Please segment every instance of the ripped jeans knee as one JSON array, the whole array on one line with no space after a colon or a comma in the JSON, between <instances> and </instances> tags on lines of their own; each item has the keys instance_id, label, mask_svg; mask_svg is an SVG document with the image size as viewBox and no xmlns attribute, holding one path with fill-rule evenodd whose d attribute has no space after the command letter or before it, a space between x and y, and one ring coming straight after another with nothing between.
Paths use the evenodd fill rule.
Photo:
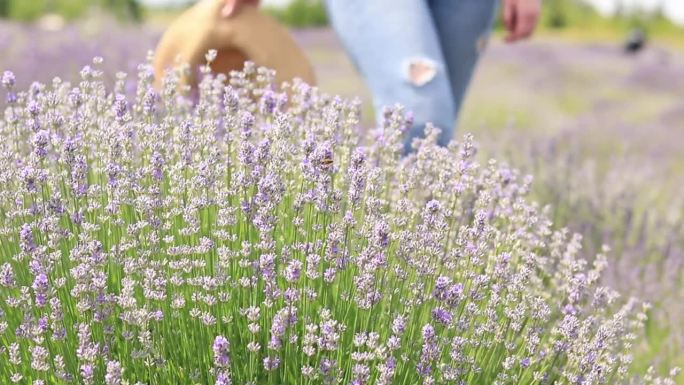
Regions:
<instances>
[{"instance_id":1,"label":"ripped jeans knee","mask_svg":"<svg viewBox=\"0 0 684 385\"><path fill-rule=\"evenodd\" d=\"M422 57L414 57L406 60L404 64L404 69L407 80L414 86L421 87L434 79L437 73L437 65L435 61L431 59Z\"/></svg>"}]
</instances>

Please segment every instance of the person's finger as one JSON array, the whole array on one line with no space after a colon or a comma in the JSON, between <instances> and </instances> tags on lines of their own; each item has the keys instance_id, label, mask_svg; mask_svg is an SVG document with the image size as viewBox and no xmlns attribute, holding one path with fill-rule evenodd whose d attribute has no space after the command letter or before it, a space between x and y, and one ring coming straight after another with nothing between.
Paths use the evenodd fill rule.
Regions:
<instances>
[{"instance_id":1,"label":"person's finger","mask_svg":"<svg viewBox=\"0 0 684 385\"><path fill-rule=\"evenodd\" d=\"M504 27L505 25L507 30L512 31L513 29L513 1L509 0L503 2L503 17Z\"/></svg>"},{"instance_id":2,"label":"person's finger","mask_svg":"<svg viewBox=\"0 0 684 385\"><path fill-rule=\"evenodd\" d=\"M505 39L506 42L514 42L517 38L517 32L519 28L520 20L517 10L517 7L513 4L510 11L511 12L510 21L510 27L507 28L507 33Z\"/></svg>"},{"instance_id":3,"label":"person's finger","mask_svg":"<svg viewBox=\"0 0 684 385\"><path fill-rule=\"evenodd\" d=\"M525 11L520 18L522 26L520 28L520 38L526 38L530 37L533 33L536 27L539 16L539 12L538 8L530 8Z\"/></svg>"},{"instance_id":4,"label":"person's finger","mask_svg":"<svg viewBox=\"0 0 684 385\"><path fill-rule=\"evenodd\" d=\"M227 18L233 15L236 10L237 6L236 6L237 1L235 0L225 0L225 3L221 10L221 16L225 18Z\"/></svg>"},{"instance_id":5,"label":"person's finger","mask_svg":"<svg viewBox=\"0 0 684 385\"><path fill-rule=\"evenodd\" d=\"M221 11L221 16L225 18L230 17L236 13L241 7L245 5L254 6L258 6L260 2L259 0L224 0L225 4Z\"/></svg>"},{"instance_id":6,"label":"person's finger","mask_svg":"<svg viewBox=\"0 0 684 385\"><path fill-rule=\"evenodd\" d=\"M230 17L234 15L243 5L250 5L255 7L259 6L259 0L224 0L225 4L221 10L221 17Z\"/></svg>"},{"instance_id":7,"label":"person's finger","mask_svg":"<svg viewBox=\"0 0 684 385\"><path fill-rule=\"evenodd\" d=\"M509 1L504 1L503 6L503 21L506 28L507 33L505 38L507 42L512 40L511 39L515 30L516 19L515 14L515 0L507 0Z\"/></svg>"},{"instance_id":8,"label":"person's finger","mask_svg":"<svg viewBox=\"0 0 684 385\"><path fill-rule=\"evenodd\" d=\"M529 2L522 2L518 4L514 10L514 29L507 35L506 40L508 42L513 42L530 37L531 36L536 26L539 16L539 7L535 5L535 1Z\"/></svg>"},{"instance_id":9,"label":"person's finger","mask_svg":"<svg viewBox=\"0 0 684 385\"><path fill-rule=\"evenodd\" d=\"M504 0L503 3L502 17L505 28L511 33L514 29L514 0Z\"/></svg>"},{"instance_id":10,"label":"person's finger","mask_svg":"<svg viewBox=\"0 0 684 385\"><path fill-rule=\"evenodd\" d=\"M533 15L525 14L521 14L517 19L516 28L514 33L516 41L522 39L529 37L534 29L535 19Z\"/></svg>"}]
</instances>

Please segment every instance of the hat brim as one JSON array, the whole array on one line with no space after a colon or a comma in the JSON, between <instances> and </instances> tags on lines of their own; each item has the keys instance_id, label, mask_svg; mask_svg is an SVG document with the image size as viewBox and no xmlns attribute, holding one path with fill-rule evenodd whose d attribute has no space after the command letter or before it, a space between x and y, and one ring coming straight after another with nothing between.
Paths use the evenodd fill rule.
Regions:
<instances>
[{"instance_id":1,"label":"hat brim","mask_svg":"<svg viewBox=\"0 0 684 385\"><path fill-rule=\"evenodd\" d=\"M286 28L281 25L272 17L252 6L242 6L236 14L226 18L221 16L222 0L203 0L188 9L171 24L162 37L157 47L154 60L154 68L157 81L161 79L165 71L178 65L188 63L192 70L205 63L205 54L211 49L216 49L218 53L217 60L211 65L214 72L228 72L232 70L241 70L245 59L260 65L275 70L277 83L299 78L310 84L315 84L315 76L309 60ZM185 80L194 86L195 80L192 76Z\"/></svg>"}]
</instances>

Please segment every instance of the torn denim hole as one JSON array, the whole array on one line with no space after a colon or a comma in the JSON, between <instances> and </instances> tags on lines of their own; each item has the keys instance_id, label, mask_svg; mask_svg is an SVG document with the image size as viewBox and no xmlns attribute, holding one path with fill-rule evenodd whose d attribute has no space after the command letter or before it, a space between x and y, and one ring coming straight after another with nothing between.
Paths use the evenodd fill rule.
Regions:
<instances>
[{"instance_id":1,"label":"torn denim hole","mask_svg":"<svg viewBox=\"0 0 684 385\"><path fill-rule=\"evenodd\" d=\"M424 85L431 81L436 76L437 70L437 65L435 61L424 57L416 57L414 58L407 59L404 65L407 79L412 85L419 87Z\"/></svg>"}]
</instances>

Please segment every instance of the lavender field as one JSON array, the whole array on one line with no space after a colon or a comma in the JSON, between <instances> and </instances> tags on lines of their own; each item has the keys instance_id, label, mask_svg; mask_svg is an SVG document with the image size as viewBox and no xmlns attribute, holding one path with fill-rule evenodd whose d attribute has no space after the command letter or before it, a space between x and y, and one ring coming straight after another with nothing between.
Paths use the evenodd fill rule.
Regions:
<instances>
[{"instance_id":1,"label":"lavender field","mask_svg":"<svg viewBox=\"0 0 684 385\"><path fill-rule=\"evenodd\" d=\"M533 191L538 202L551 205L551 215L555 222L583 235L583 252L589 259L607 245L611 263L605 280L612 286L653 302L655 322L649 326L649 345L643 348L670 363L681 363L684 355L684 220L684 53L656 45L635 56L626 55L618 43L586 43L542 39L513 46L494 40L484 58L475 79L460 122L460 131L473 133L480 144L483 159L497 157L534 176ZM327 31L301 32L300 37L316 63L322 88L350 96L361 95L369 101L369 94L340 49L334 35ZM367 103L367 118L373 112Z\"/></svg>"},{"instance_id":2,"label":"lavender field","mask_svg":"<svg viewBox=\"0 0 684 385\"><path fill-rule=\"evenodd\" d=\"M498 41L492 41L478 71L464 109L459 128L461 134L474 134L477 151L465 140L457 156L446 155L426 142L421 154L425 158L409 159L409 166L403 165L391 154L385 154L370 144L369 154L353 153L354 140L348 138L344 145L353 156L347 160L340 150L330 149L319 143L308 143L303 136L288 145L296 146L312 146L311 153L302 153L305 162L314 162L306 167L315 167L317 159L330 157L345 159L341 175L359 167L365 156L381 165L389 175L408 175L414 172L425 177L426 181L415 182L417 190L431 178L439 179L435 170L429 171L428 167L447 167L448 162L457 162L467 169L471 163L470 156L478 161L482 170L472 171L473 179L466 183L464 189L477 196L476 179L488 180L491 195L498 199L514 201L527 187L525 175L533 175L529 199L536 202L514 210L519 215L546 216L554 223L548 231L553 233L552 237L544 233L543 224L533 225L524 236L553 239L541 247L540 264L546 255L558 254L561 261L586 259L590 269L603 270L600 282L620 292L625 302L631 295L650 302L651 306L644 311L648 317L635 339L615 342L616 350L633 343L633 362L629 374L645 373L649 366L654 365L658 373L666 374L671 367L684 365L684 194L681 189L684 184L684 52L654 44L638 55L632 56L625 55L618 44L607 42L574 42L555 40L542 37L535 41L510 47ZM91 64L93 56L104 56L104 62L99 66L103 71L103 85L115 86L117 70L130 73L128 79L117 84L118 89L143 104L145 99L137 89L144 80L135 80L139 62L144 62L147 50L153 48L161 32L158 28L149 26L122 26L106 20L90 24L84 23L67 26L59 31L50 31L37 27L4 22L0 24L0 71L11 70L16 77L15 89L28 90L34 81L52 85L55 75L75 84L82 80L79 72L84 65ZM357 96L362 99L360 125L366 132L374 127L368 92L330 30L308 30L294 32L316 67L320 91L349 98ZM414 359L419 367L416 372L401 369L393 370L398 358L379 356L374 359L382 360L378 374L368 374L363 367L340 366L340 378L361 384L372 378L380 383L391 383L393 375L424 381L433 375L431 367L437 372L439 355L431 351L437 344L432 326L423 328L422 323L419 328L406 330L406 340L423 346L423 354ZM285 269L289 275L284 279L289 283L299 280L299 271L307 269L297 262L297 232L313 225L310 237L313 243L332 235L325 233L324 225L341 225L351 223L351 219L331 208L325 214L300 216L283 208L287 204L297 201L296 188L287 184L281 187L285 193L283 201L276 204L276 229L281 225L277 220L303 220L303 229L285 233L284 240L277 243L294 240L292 252L294 256ZM404 225L406 233L415 234L438 230L422 224L413 227L394 216L406 202L401 199L388 198L392 211L388 218L377 216L372 211L354 213L355 220L366 219L376 228L362 229L360 233L368 236L368 244L360 243L355 246L372 254L384 250L389 255L401 255L402 250L395 250L384 237L395 241ZM429 287L440 306L426 311L418 305L406 305L407 311L415 311L419 320L434 319L438 334L451 335L443 326L450 322L452 311L459 316L466 305L449 308L447 294L440 292L440 285L451 288L451 280L470 279L467 269L475 267L456 261L445 266L457 266L467 271L463 275L423 278L420 268L406 273L417 287ZM220 380L232 377L236 383L246 383L252 378L249 371L229 371L228 351L233 348L233 360L242 357L231 344L245 336L218 335L214 338L199 331L197 335L210 353L213 345L214 361L209 358L199 362L213 367L212 372L186 376L198 381ZM440 204L430 199L424 207L417 204L409 209L413 216L427 223L452 223L454 213L441 215L442 204L451 203L446 192L435 187L434 200L444 199ZM401 332L358 337L354 336L354 345L360 349L373 350L377 340L371 344L368 339L400 338L406 313L390 317L378 316L378 321L394 327ZM333 320L348 320L349 314L332 308L332 312L311 323L316 325L301 331L301 335L314 333L318 327L336 328L340 344L352 343L352 337L347 335ZM282 177L293 175L312 185L329 183L319 179L319 173L327 173L327 168L299 171L293 158L285 163L294 165L291 170L271 170ZM287 298L281 311L263 308L262 312L284 324L283 328L295 329L296 317ZM531 360L522 354L515 369L519 371L514 384L538 379L528 368ZM280 356L268 355L263 363L267 374L258 378L271 380L278 368ZM504 248L512 252L533 249L532 242L523 236L522 246L507 238L501 241ZM457 378L484 381L493 380L486 366L482 374L475 371L457 374L446 371ZM562 291L574 278L558 278L554 276L548 296ZM157 379L186 379L182 368L174 368L159 377L148 377L151 384ZM262 231L249 230L247 215L243 217L238 211L234 225L251 236ZM341 281L330 280L336 290L343 290L345 282L355 282L340 266L345 264L340 262L336 268L340 270ZM377 181L368 180L369 185L377 182L378 190L367 193L378 197L382 194L392 195L390 188ZM34 241L28 231L22 228L22 252L30 254L31 247L25 246ZM511 185L502 182L509 166L521 170L520 176L516 174ZM282 352L290 352L291 347L285 343L285 330L279 335L272 327L271 332L277 335L275 345L284 344ZM187 241L195 247L206 247L205 238L192 234ZM121 360L111 360L101 365L115 374L122 364ZM235 150L219 148L239 159L244 170L252 170L253 165L245 162ZM269 134L255 133L255 137L274 140L273 151L285 151L287 147L277 148L278 138L271 138ZM141 162L153 161L144 157L160 151L150 143L141 156ZM308 358L298 356L297 361L304 371L315 366ZM316 346L322 358L318 365L333 365L321 346ZM256 117L257 121L271 122L277 114L272 111ZM471 206L461 201L453 201L454 207L475 210L482 201ZM94 148L100 146L95 140L97 133L92 131L84 140ZM557 360L533 359L541 367L558 365ZM259 317L259 311L245 305L240 314ZM176 112L179 121L193 114L179 106ZM129 367L128 372L142 376L145 371L143 365ZM11 226L3 223L0 242L9 242L10 236L3 237ZM282 368L279 379L294 379L295 375ZM302 313L315 309L313 300L301 306ZM241 271L233 260L223 267L231 271ZM85 330L81 333L88 338L106 332ZM238 140L245 145L251 140L251 130ZM572 376L565 378L560 370L557 379L563 383L571 383ZM384 309L392 309L393 301L378 300ZM260 106L241 106L239 112L259 110ZM497 207L491 215L505 215L507 207ZM355 118L351 104L339 108ZM423 198L419 192L409 192L415 203ZM568 357L566 366L559 369L573 371L572 359ZM546 340L542 333L540 346L553 343L555 337ZM474 352L473 359L477 361L481 346L471 346ZM410 297L419 302L420 296L404 287ZM373 327L369 315L362 324L369 330ZM208 218L218 215L209 209L200 213ZM181 178L181 174L171 175L178 170L169 166L170 178ZM218 196L226 192L218 188L206 190ZM569 313L564 311L552 316L564 320ZM597 319L610 318L610 314L590 314ZM12 198L8 195L0 199L0 208ZM492 264L498 266L508 262L493 258ZM352 330L358 321L355 317L347 323ZM347 310L358 315L364 320L361 309ZM397 232L393 235L387 235L386 224ZM216 97L210 94L212 86L207 85L208 101ZM305 128L294 128L295 132L306 136ZM0 307L0 336L2 329L3 307ZM394 115L392 125L401 126L398 117ZM505 223L503 234L516 223ZM623 383L634 383L630 376L625 376ZM77 365L67 357L66 367ZM305 121L314 128L320 121ZM378 293L369 290L367 300ZM325 297L321 305L332 306ZM496 164L487 163L490 158L498 159ZM248 321L240 320L239 324L246 328ZM305 285L296 289L307 290L313 288ZM249 357L250 370L256 363ZM14 250L0 244L0 250ZM30 275L24 271L25 276L17 278L27 280ZM684 378L680 375L677 383L684 384ZM268 342L264 342L256 351L261 351ZM0 375L11 371L0 368ZM353 176L348 187L353 191ZM608 265L603 269L603 255ZM510 370L504 362L502 371ZM316 135L328 136L312 129ZM477 228L477 220L473 220L472 227ZM573 233L581 234L581 238L573 237ZM234 295L243 296L235 288ZM512 339L509 343L518 344L518 340ZM97 365L94 358L88 365ZM206 229L198 224L200 233ZM524 214L515 210L530 210ZM279 305L283 301L270 299ZM496 360L497 354L486 361ZM312 195L311 200L316 204L316 197ZM540 284L533 279L531 285ZM530 304L537 300L530 297ZM179 194L171 189L170 194ZM577 364L580 372L583 365ZM44 377L33 378L45 381ZM0 344L7 342L0 338ZM586 343L595 342L589 338ZM26 357L31 356L27 349ZM184 229L177 229L181 234ZM451 234L450 226L447 235Z\"/></svg>"}]
</instances>

